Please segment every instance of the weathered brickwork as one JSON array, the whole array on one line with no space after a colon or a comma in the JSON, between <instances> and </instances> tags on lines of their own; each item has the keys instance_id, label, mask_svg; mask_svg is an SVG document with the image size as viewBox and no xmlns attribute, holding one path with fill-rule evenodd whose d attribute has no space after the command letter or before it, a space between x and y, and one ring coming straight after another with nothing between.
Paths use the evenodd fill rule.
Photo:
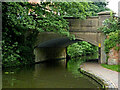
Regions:
<instances>
[{"instance_id":1,"label":"weathered brickwork","mask_svg":"<svg viewBox=\"0 0 120 90\"><path fill-rule=\"evenodd\" d=\"M115 47L111 49L108 55L109 56L108 61L108 65L118 65L119 62L120 64L120 60L119 56L120 50L119 51L115 50Z\"/></svg>"}]
</instances>

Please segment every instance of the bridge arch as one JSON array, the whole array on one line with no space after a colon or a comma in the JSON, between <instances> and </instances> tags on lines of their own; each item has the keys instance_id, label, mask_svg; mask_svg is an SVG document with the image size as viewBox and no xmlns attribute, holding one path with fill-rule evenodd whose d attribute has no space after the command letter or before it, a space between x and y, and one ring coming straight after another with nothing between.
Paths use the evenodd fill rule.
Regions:
<instances>
[{"instance_id":1,"label":"bridge arch","mask_svg":"<svg viewBox=\"0 0 120 90\"><path fill-rule=\"evenodd\" d=\"M65 47L73 43L80 41L86 41L96 46L100 46L98 45L101 44L101 52L100 63L106 63L106 55L104 51L104 45L105 35L101 32L96 29L101 26L102 26L102 22L106 19L110 17L110 12L102 12L97 14L99 15L96 17L89 17L85 20L81 20L77 18L72 17L68 17L66 18L65 16L65 19L67 19L69 23L70 30L69 31L70 33L75 35L76 39L77 40L71 40L66 37L64 37L58 34L51 32L45 32L39 33L37 38L39 38L36 41L34 52L35 56L35 62L44 61L44 60L53 59L66 58L66 51Z\"/></svg>"},{"instance_id":2,"label":"bridge arch","mask_svg":"<svg viewBox=\"0 0 120 90\"><path fill-rule=\"evenodd\" d=\"M35 57L35 62L41 62L47 60L62 59L66 59L67 56L66 49L67 51L66 47L74 43L82 41L86 41L84 40L80 40L80 37L79 39L71 40L69 38L65 37L57 37L59 38L54 38L46 41L42 43L39 43L35 48L34 52L36 59ZM95 43L93 45L97 46ZM89 42L89 43L93 44L90 42Z\"/></svg>"}]
</instances>

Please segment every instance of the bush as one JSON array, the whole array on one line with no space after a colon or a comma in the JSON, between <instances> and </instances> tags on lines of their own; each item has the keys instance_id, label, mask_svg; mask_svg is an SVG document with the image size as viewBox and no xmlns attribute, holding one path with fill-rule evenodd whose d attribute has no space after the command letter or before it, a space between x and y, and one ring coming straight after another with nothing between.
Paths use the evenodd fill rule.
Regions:
<instances>
[{"instance_id":1,"label":"bush","mask_svg":"<svg viewBox=\"0 0 120 90\"><path fill-rule=\"evenodd\" d=\"M120 46L117 45L120 44L120 42L118 36L120 32L120 30L115 31L117 32L113 32L109 33L108 37L109 35L109 38L106 38L105 43L104 41L105 48L105 52L108 53L109 53L110 49L114 47L116 48L114 49L118 51L119 49L120 51Z\"/></svg>"},{"instance_id":2,"label":"bush","mask_svg":"<svg viewBox=\"0 0 120 90\"><path fill-rule=\"evenodd\" d=\"M105 20L103 23L104 25L98 29L100 30L106 35L107 35L112 32L114 32L120 29L120 22L118 18L114 17L111 16L110 18Z\"/></svg>"},{"instance_id":3,"label":"bush","mask_svg":"<svg viewBox=\"0 0 120 90\"><path fill-rule=\"evenodd\" d=\"M97 52L97 47L93 45L90 44L90 43L83 41L82 42L78 42L68 46L67 50L67 54L72 58L80 57L81 56L91 55Z\"/></svg>"}]
</instances>

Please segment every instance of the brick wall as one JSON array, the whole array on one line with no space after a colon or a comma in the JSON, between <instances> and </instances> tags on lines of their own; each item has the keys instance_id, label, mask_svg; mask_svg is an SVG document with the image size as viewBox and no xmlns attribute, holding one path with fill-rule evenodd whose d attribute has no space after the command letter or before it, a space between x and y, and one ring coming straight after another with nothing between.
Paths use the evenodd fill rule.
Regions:
<instances>
[{"instance_id":1,"label":"brick wall","mask_svg":"<svg viewBox=\"0 0 120 90\"><path fill-rule=\"evenodd\" d=\"M115 47L111 49L108 55L109 56L108 61L108 65L118 65L119 62L120 64L120 59L119 54L120 56L120 49L119 51L115 50Z\"/></svg>"}]
</instances>

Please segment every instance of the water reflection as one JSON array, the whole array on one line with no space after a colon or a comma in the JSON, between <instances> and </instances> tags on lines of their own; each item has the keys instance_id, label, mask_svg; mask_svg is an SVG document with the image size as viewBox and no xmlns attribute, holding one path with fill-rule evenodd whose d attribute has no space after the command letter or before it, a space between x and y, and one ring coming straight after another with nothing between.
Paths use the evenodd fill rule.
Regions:
<instances>
[{"instance_id":1,"label":"water reflection","mask_svg":"<svg viewBox=\"0 0 120 90\"><path fill-rule=\"evenodd\" d=\"M5 71L3 71L3 88L92 88L101 87L97 83L92 81L85 76L79 73L75 66L78 66L71 62L69 63L69 67L67 70L65 67L65 61L63 60L61 60L56 62L54 61L43 63L38 64L18 69L19 70L13 69ZM15 73L10 73L10 72L14 72ZM9 73L4 73L7 72Z\"/></svg>"}]
</instances>

